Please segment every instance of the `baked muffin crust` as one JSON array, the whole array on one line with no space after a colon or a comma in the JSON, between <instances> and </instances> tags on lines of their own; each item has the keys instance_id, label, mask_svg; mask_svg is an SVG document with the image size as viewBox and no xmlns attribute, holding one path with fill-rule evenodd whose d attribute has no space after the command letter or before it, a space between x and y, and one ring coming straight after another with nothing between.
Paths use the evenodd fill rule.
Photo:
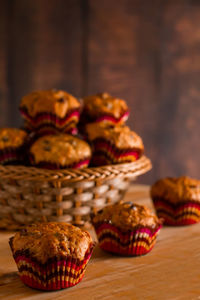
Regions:
<instances>
[{"instance_id":1,"label":"baked muffin crust","mask_svg":"<svg viewBox=\"0 0 200 300\"><path fill-rule=\"evenodd\" d=\"M84 108L89 115L94 117L98 117L100 115L111 115L115 117L117 119L121 117L123 113L127 112L128 111L128 107L125 101L121 99L113 97L107 93L102 93L94 95L83 98L84 104Z\"/></svg>"},{"instance_id":2,"label":"baked muffin crust","mask_svg":"<svg viewBox=\"0 0 200 300\"><path fill-rule=\"evenodd\" d=\"M193 179L186 176L181 176L183 177L173 178L166 178L158 180L155 184L152 185L150 193L152 198L163 198L168 201L172 203L176 203L190 200L199 201L200 201L200 180Z\"/></svg>"},{"instance_id":3,"label":"baked muffin crust","mask_svg":"<svg viewBox=\"0 0 200 300\"><path fill-rule=\"evenodd\" d=\"M71 256L76 259L83 260L86 253L90 248L93 244L92 238L88 232L84 231L79 228L67 223L61 222L50 222L48 223L41 223L35 224L28 226L20 231L16 233L12 241L12 245L14 253L17 251L24 251L28 250L31 256L32 256L40 262L45 264L50 258L59 257L64 257Z\"/></svg>"},{"instance_id":4,"label":"baked muffin crust","mask_svg":"<svg viewBox=\"0 0 200 300\"><path fill-rule=\"evenodd\" d=\"M37 164L41 162L49 162L63 166L70 165L74 163L78 162L83 159L91 157L91 148L86 142L75 137L67 134L60 134L58 135L52 135L44 136L40 138L31 146L30 151L34 158L34 162Z\"/></svg>"},{"instance_id":5,"label":"baked muffin crust","mask_svg":"<svg viewBox=\"0 0 200 300\"><path fill-rule=\"evenodd\" d=\"M107 222L123 230L131 230L138 226L155 228L160 222L156 215L149 209L145 206L140 205L132 203L133 202L126 202L124 203L120 203L108 206L94 216L92 222L95 223L102 223Z\"/></svg>"},{"instance_id":6,"label":"baked muffin crust","mask_svg":"<svg viewBox=\"0 0 200 300\"><path fill-rule=\"evenodd\" d=\"M54 114L60 118L64 118L69 111L80 108L80 104L78 100L70 94L64 91L52 89L53 90L36 91L29 94L25 96L21 99L20 108L21 110L26 109L27 112L29 116L33 118L39 114L42 113L52 113Z\"/></svg>"},{"instance_id":7,"label":"baked muffin crust","mask_svg":"<svg viewBox=\"0 0 200 300\"><path fill-rule=\"evenodd\" d=\"M142 140L135 132L130 130L131 129L127 126L122 126L106 127L106 126L102 124L91 123L86 125L86 130L88 138L89 141L93 141L96 139L102 138L108 141L116 146L117 148L122 149L133 148L137 148L143 150L144 150L144 148Z\"/></svg>"},{"instance_id":8,"label":"baked muffin crust","mask_svg":"<svg viewBox=\"0 0 200 300\"><path fill-rule=\"evenodd\" d=\"M15 128L1 128L0 131L0 149L11 148L17 148L23 145L27 136L27 133L23 130Z\"/></svg>"}]
</instances>

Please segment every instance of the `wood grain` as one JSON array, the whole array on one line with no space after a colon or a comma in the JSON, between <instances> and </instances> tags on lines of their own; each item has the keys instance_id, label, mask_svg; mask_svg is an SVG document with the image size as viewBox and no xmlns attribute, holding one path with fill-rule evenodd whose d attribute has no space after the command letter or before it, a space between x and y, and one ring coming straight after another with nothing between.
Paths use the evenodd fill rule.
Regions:
<instances>
[{"instance_id":1,"label":"wood grain","mask_svg":"<svg viewBox=\"0 0 200 300\"><path fill-rule=\"evenodd\" d=\"M199 279L200 247L199 242L200 224L182 227L164 227L161 231L154 249L149 254L139 257L130 257L130 258L114 256L100 250L97 246L86 270L85 276L82 282L75 287L56 292L43 292L34 290L24 286L20 280L16 275L16 267L8 246L8 239L13 233L0 233L1 242L0 247L0 299L14 300L15 299L39 299L49 300L53 298L61 300L63 299L92 300L104 299L109 300L115 299L132 300L146 299L159 300L163 299L178 300L195 300L200 298ZM149 197L149 186L134 185L127 194L126 199L152 207Z\"/></svg>"},{"instance_id":2,"label":"wood grain","mask_svg":"<svg viewBox=\"0 0 200 300\"><path fill-rule=\"evenodd\" d=\"M33 90L55 88L65 89L78 96L80 95L82 82L81 75L82 67L81 63L82 55L81 49L82 44L81 37L81 21L80 0L61 1L46 0L38 1L14 0L12 1L2 1L6 8L3 14L6 27L3 32L5 36L5 40L3 44L6 48L6 68L7 76L2 79L2 84L4 79L6 87L8 91L5 99L1 96L0 103L7 103L7 109L6 117L7 123L11 126L16 126L21 124L21 120L18 109L20 98L25 94ZM3 63L3 57L0 62Z\"/></svg>"},{"instance_id":3,"label":"wood grain","mask_svg":"<svg viewBox=\"0 0 200 300\"><path fill-rule=\"evenodd\" d=\"M199 115L200 107L200 2L196 0L151 0L145 1L135 0L103 1L93 0L28 0L1 0L0 21L0 110L1 114L0 126L21 126L21 120L18 111L18 105L21 97L28 92L36 89L57 88L63 88L79 97L101 91L107 91L114 95L124 98L128 102L131 112L131 116L128 122L132 129L139 133L143 138L147 156L151 158L154 167L152 171L138 181L152 184L158 178L168 176L190 175L198 178L200 161L198 131L200 127Z\"/></svg>"}]
</instances>

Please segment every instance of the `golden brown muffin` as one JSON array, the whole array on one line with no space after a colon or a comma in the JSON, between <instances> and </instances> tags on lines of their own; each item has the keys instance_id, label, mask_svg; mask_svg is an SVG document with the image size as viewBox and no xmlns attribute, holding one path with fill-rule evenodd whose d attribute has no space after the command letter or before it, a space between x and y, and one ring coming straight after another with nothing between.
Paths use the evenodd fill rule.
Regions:
<instances>
[{"instance_id":1,"label":"golden brown muffin","mask_svg":"<svg viewBox=\"0 0 200 300\"><path fill-rule=\"evenodd\" d=\"M39 262L43 263L47 262L50 258L57 257L65 257L70 256L76 259L82 260L86 253L93 243L90 234L86 231L84 231L79 228L67 223L61 222L50 222L48 223L41 223L35 224L28 226L15 234L12 243L14 254L18 251L24 251L28 250L31 256L35 258Z\"/></svg>"},{"instance_id":2,"label":"golden brown muffin","mask_svg":"<svg viewBox=\"0 0 200 300\"><path fill-rule=\"evenodd\" d=\"M146 227L144 226L155 228L160 222L156 215L148 208L146 206L142 206L137 204L133 204L132 202L125 202L107 206L101 212L94 216L93 221L95 223L99 223L108 222L121 229L124 231L131 230L137 226L141 226Z\"/></svg>"},{"instance_id":3,"label":"golden brown muffin","mask_svg":"<svg viewBox=\"0 0 200 300\"><path fill-rule=\"evenodd\" d=\"M85 115L85 123L94 122L100 122L107 123L115 125L118 124L122 124L128 119L129 111L126 103L124 100L114 97L113 97L107 93L101 93L83 98L84 107L83 111L83 115Z\"/></svg>"},{"instance_id":4,"label":"golden brown muffin","mask_svg":"<svg viewBox=\"0 0 200 300\"><path fill-rule=\"evenodd\" d=\"M107 127L103 125L99 125L95 123L91 123L86 126L86 130L89 142L90 141L94 141L97 139L102 138L108 141L120 149L134 148L141 149L142 152L144 148L142 140L138 135L127 126L123 126Z\"/></svg>"},{"instance_id":5,"label":"golden brown muffin","mask_svg":"<svg viewBox=\"0 0 200 300\"><path fill-rule=\"evenodd\" d=\"M151 196L154 197L164 198L168 200L168 201L172 203L176 203L190 200L199 201L200 203L200 180L193 179L186 176L181 176L183 177L173 178L166 178L158 180L155 184L152 185L151 190Z\"/></svg>"},{"instance_id":6,"label":"golden brown muffin","mask_svg":"<svg viewBox=\"0 0 200 300\"><path fill-rule=\"evenodd\" d=\"M40 138L34 142L30 149L31 159L31 163L34 165L46 167L64 168L68 167L77 168L82 168L87 166L91 157L91 149L89 145L84 141L76 137L66 134L60 134L58 135L50 135L44 136Z\"/></svg>"},{"instance_id":7,"label":"golden brown muffin","mask_svg":"<svg viewBox=\"0 0 200 300\"><path fill-rule=\"evenodd\" d=\"M64 91L60 90L52 89L53 90L36 91L29 94L23 97L20 104L20 108L22 109L26 109L27 112L29 116L33 118L37 116L38 114L47 112L52 113L61 118L64 118L68 112L77 108L80 108L80 104L78 100L70 94Z\"/></svg>"},{"instance_id":8,"label":"golden brown muffin","mask_svg":"<svg viewBox=\"0 0 200 300\"><path fill-rule=\"evenodd\" d=\"M154 245L159 231L161 227L161 221L157 218L155 214L150 211L147 207L135 204L131 202L125 202L112 205L106 207L102 210L92 217L92 223L95 229L98 239L100 248L104 250L109 252L114 253L121 255L129 255L131 256L147 254L152 249Z\"/></svg>"},{"instance_id":9,"label":"golden brown muffin","mask_svg":"<svg viewBox=\"0 0 200 300\"><path fill-rule=\"evenodd\" d=\"M18 232L9 241L13 255L19 271L20 279L27 285L33 288L44 290L57 290L73 286L79 283L82 279L84 275L86 266L91 256L94 244L89 233L78 228L70 224L59 222L50 222L48 223L41 223L30 225Z\"/></svg>"},{"instance_id":10,"label":"golden brown muffin","mask_svg":"<svg viewBox=\"0 0 200 300\"><path fill-rule=\"evenodd\" d=\"M27 137L27 133L24 131L20 129L14 128L1 128L0 131L0 162L1 164L14 163L18 163L22 161L23 159L23 148L26 142Z\"/></svg>"},{"instance_id":11,"label":"golden brown muffin","mask_svg":"<svg viewBox=\"0 0 200 300\"><path fill-rule=\"evenodd\" d=\"M164 178L159 180L152 185L150 193L158 216L163 218L166 225L187 225L199 222L200 220L200 181L195 179L184 176L177 178Z\"/></svg>"},{"instance_id":12,"label":"golden brown muffin","mask_svg":"<svg viewBox=\"0 0 200 300\"><path fill-rule=\"evenodd\" d=\"M135 132L130 130L130 128L126 126L122 126L108 127L102 124L100 125L96 123L93 123L86 125L86 133L89 141L92 142L93 148L93 157L92 161L94 165L99 165L114 164L128 162L132 162L140 158L144 151L144 148L142 140Z\"/></svg>"},{"instance_id":13,"label":"golden brown muffin","mask_svg":"<svg viewBox=\"0 0 200 300\"><path fill-rule=\"evenodd\" d=\"M22 115L26 122L25 124L28 130L31 128L39 133L42 132L42 136L44 131L50 132L52 129L56 129L62 132L68 133L70 131L75 127L79 120L80 114L80 104L78 100L70 94L64 91L52 89L52 90L39 91L33 92L23 97L20 104L20 111Z\"/></svg>"},{"instance_id":14,"label":"golden brown muffin","mask_svg":"<svg viewBox=\"0 0 200 300\"><path fill-rule=\"evenodd\" d=\"M11 148L17 148L23 145L27 136L27 133L23 130L15 128L1 128L0 131L0 149Z\"/></svg>"}]
</instances>

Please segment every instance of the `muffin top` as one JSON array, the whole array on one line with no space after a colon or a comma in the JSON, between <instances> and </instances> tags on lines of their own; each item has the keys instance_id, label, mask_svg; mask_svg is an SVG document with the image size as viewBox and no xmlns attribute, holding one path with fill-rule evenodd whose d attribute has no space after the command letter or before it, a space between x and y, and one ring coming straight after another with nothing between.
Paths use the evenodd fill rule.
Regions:
<instances>
[{"instance_id":1,"label":"muffin top","mask_svg":"<svg viewBox=\"0 0 200 300\"><path fill-rule=\"evenodd\" d=\"M12 246L14 253L17 251L23 251L28 250L31 256L32 256L40 262L43 263L47 262L48 259L55 257L64 257L71 256L76 259L83 260L87 250L89 251L93 243L92 239L90 235L87 231L84 231L79 228L67 223L61 222L50 222L48 223L41 223L35 224L28 226L20 231L16 233L12 241Z\"/></svg>"},{"instance_id":2,"label":"muffin top","mask_svg":"<svg viewBox=\"0 0 200 300\"><path fill-rule=\"evenodd\" d=\"M37 91L33 92L25 96L21 99L20 108L21 110L25 109L27 112L29 116L34 118L37 114L42 113L52 113L61 118L65 117L69 111L80 108L80 104L78 100L70 94L69 95L66 91L51 89L53 90Z\"/></svg>"},{"instance_id":3,"label":"muffin top","mask_svg":"<svg viewBox=\"0 0 200 300\"><path fill-rule=\"evenodd\" d=\"M193 179L185 176L181 176L183 177L173 178L167 178L161 179L156 182L152 185L150 193L152 198L163 198L172 203L174 203L191 200L198 201L200 201L200 180Z\"/></svg>"},{"instance_id":4,"label":"muffin top","mask_svg":"<svg viewBox=\"0 0 200 300\"><path fill-rule=\"evenodd\" d=\"M33 155L35 164L42 162L49 162L57 164L61 166L71 165L84 159L91 157L91 149L89 145L84 141L78 138L71 135L65 134L59 134L57 135L50 135L44 136L35 141L30 148L30 153Z\"/></svg>"},{"instance_id":5,"label":"muffin top","mask_svg":"<svg viewBox=\"0 0 200 300\"><path fill-rule=\"evenodd\" d=\"M8 148L13 147L11 148L19 147L23 145L27 136L27 133L23 130L15 128L1 128L0 131L0 149Z\"/></svg>"},{"instance_id":6,"label":"muffin top","mask_svg":"<svg viewBox=\"0 0 200 300\"><path fill-rule=\"evenodd\" d=\"M108 115L106 114L113 116L117 119L121 117L124 113L128 111L128 109L127 105L125 101L121 99L113 97L107 93L102 93L94 95L83 98L84 104L84 108L87 112L87 113L93 117L97 117L101 115Z\"/></svg>"},{"instance_id":7,"label":"muffin top","mask_svg":"<svg viewBox=\"0 0 200 300\"><path fill-rule=\"evenodd\" d=\"M88 136L89 141L93 141L96 139L102 138L107 140L118 148L123 149L131 148L135 148L143 150L144 148L142 140L135 132L130 130L131 129L127 126L122 126L106 127L105 125L101 124L93 123L91 123L86 125L86 132Z\"/></svg>"},{"instance_id":8,"label":"muffin top","mask_svg":"<svg viewBox=\"0 0 200 300\"><path fill-rule=\"evenodd\" d=\"M160 222L156 215L149 209L145 206L140 205L132 203L133 202L123 202L125 203L120 203L112 205L110 205L106 207L95 215L92 220L93 223L109 223L123 230L131 230L138 226L155 228Z\"/></svg>"}]
</instances>

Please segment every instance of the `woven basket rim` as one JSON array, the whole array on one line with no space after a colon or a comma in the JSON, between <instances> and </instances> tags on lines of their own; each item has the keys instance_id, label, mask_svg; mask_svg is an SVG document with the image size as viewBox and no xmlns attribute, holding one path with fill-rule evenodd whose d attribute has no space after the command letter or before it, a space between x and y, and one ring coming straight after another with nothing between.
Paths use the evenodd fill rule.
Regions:
<instances>
[{"instance_id":1,"label":"woven basket rim","mask_svg":"<svg viewBox=\"0 0 200 300\"><path fill-rule=\"evenodd\" d=\"M145 173L151 169L152 165L150 159L143 155L143 156L134 162L103 166L79 169L68 169L50 170L41 168L19 165L16 166L12 165L8 165L6 166L0 165L0 179L24 180L29 181L66 181L70 182L85 181L100 180L111 179L115 177L135 177Z\"/></svg>"}]
</instances>

